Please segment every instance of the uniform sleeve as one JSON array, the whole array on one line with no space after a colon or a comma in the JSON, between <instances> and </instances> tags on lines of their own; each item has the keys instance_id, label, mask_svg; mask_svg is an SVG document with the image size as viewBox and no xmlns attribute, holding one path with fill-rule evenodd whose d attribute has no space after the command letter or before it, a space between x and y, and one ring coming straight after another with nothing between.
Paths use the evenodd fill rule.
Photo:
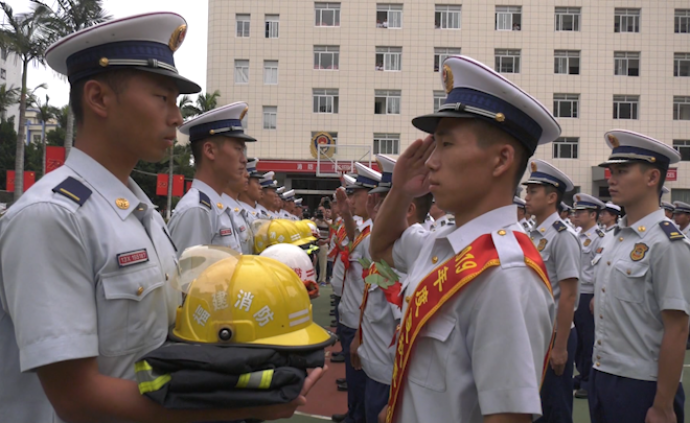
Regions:
<instances>
[{"instance_id":1,"label":"uniform sleeve","mask_svg":"<svg viewBox=\"0 0 690 423\"><path fill-rule=\"evenodd\" d=\"M405 273L410 273L410 270L424 244L425 240L432 234L417 226L409 226L399 239L395 243L393 249L393 254L394 263L389 263L389 265Z\"/></svg>"},{"instance_id":2,"label":"uniform sleeve","mask_svg":"<svg viewBox=\"0 0 690 423\"><path fill-rule=\"evenodd\" d=\"M483 281L484 286L477 295L468 334L473 373L477 388L480 408L483 415L503 413L541 414L540 381L544 359L551 338L553 306L553 300L534 272L525 267L491 270L487 280Z\"/></svg>"},{"instance_id":3,"label":"uniform sleeve","mask_svg":"<svg viewBox=\"0 0 690 423\"><path fill-rule=\"evenodd\" d=\"M651 268L654 294L661 310L681 310L690 316L690 285L686 279L690 273L690 246L686 240L681 241L664 242L662 248L651 257Z\"/></svg>"},{"instance_id":4,"label":"uniform sleeve","mask_svg":"<svg viewBox=\"0 0 690 423\"><path fill-rule=\"evenodd\" d=\"M95 298L95 284L93 272L93 261L86 240L91 234L85 233L72 213L55 204L39 203L27 207L4 224L0 239L0 258L4 301L13 323L20 354L20 367L22 372L53 363L75 359L98 356L97 316Z\"/></svg>"},{"instance_id":5,"label":"uniform sleeve","mask_svg":"<svg viewBox=\"0 0 690 423\"><path fill-rule=\"evenodd\" d=\"M209 244L214 236L209 220L209 211L199 207L192 207L181 212L181 213L173 215L169 224L170 233L173 240L178 249L178 257L182 254L185 249L192 246Z\"/></svg>"},{"instance_id":6,"label":"uniform sleeve","mask_svg":"<svg viewBox=\"0 0 690 423\"><path fill-rule=\"evenodd\" d=\"M579 241L575 236L570 233L559 233L554 238L554 245L552 251L553 259L556 264L556 280L555 282L573 278L580 279L580 270L579 272L581 250Z\"/></svg>"}]
</instances>

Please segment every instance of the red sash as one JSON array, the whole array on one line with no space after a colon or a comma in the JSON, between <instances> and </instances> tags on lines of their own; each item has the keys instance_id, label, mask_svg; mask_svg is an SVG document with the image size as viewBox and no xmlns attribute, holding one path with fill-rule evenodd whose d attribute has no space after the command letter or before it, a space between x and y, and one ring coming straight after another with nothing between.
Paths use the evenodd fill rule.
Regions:
<instances>
[{"instance_id":1,"label":"red sash","mask_svg":"<svg viewBox=\"0 0 690 423\"><path fill-rule=\"evenodd\" d=\"M368 301L369 291L370 287L371 289L371 284L365 283L363 295L361 304L360 308L359 325L358 324L359 332L359 339L361 345L363 343L362 324L364 313ZM370 275L379 274L374 261L368 269L363 269L362 274L363 281L367 279L365 278Z\"/></svg>"},{"instance_id":2,"label":"red sash","mask_svg":"<svg viewBox=\"0 0 690 423\"><path fill-rule=\"evenodd\" d=\"M386 422L392 423L397 412L398 400L402 394L402 389L413 347L419 333L424 326L444 304L487 269L501 265L490 233L479 237L457 255L437 267L419 283L411 298L410 304L401 323L401 327L395 359ZM540 254L526 234L513 232L524 253L527 266L537 273L550 292L552 292L546 269ZM543 364L543 375L548 364L551 345L548 346Z\"/></svg>"},{"instance_id":3,"label":"red sash","mask_svg":"<svg viewBox=\"0 0 690 423\"><path fill-rule=\"evenodd\" d=\"M336 233L336 241L334 249L333 249L329 255L330 258L336 258L340 253L342 243L346 237L346 230L344 225L341 225L338 229Z\"/></svg>"},{"instance_id":4,"label":"red sash","mask_svg":"<svg viewBox=\"0 0 690 423\"><path fill-rule=\"evenodd\" d=\"M371 225L369 225L357 236L352 244L346 247L341 252L341 259L343 262L345 271L343 278L343 291L345 286L346 280L347 272L350 267L350 263L349 256L350 252L355 250L358 245L368 236L370 235L371 229Z\"/></svg>"}]
</instances>

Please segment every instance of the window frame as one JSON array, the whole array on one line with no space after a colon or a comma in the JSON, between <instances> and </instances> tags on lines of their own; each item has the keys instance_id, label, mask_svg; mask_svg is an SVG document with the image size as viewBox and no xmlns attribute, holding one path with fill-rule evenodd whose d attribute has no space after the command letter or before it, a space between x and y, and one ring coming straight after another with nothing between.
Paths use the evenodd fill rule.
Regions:
<instances>
[{"instance_id":1,"label":"window frame","mask_svg":"<svg viewBox=\"0 0 690 423\"><path fill-rule=\"evenodd\" d=\"M521 49L495 49L494 55L495 59L495 71L499 73L514 74L519 74L521 65ZM512 70L513 71L507 72L502 71L503 59L511 59L513 63ZM517 66L515 65L517 61ZM517 52L517 55L514 53Z\"/></svg>"},{"instance_id":2,"label":"window frame","mask_svg":"<svg viewBox=\"0 0 690 423\"><path fill-rule=\"evenodd\" d=\"M320 28L329 28L340 27L341 9L341 2L315 2L315 20L314 26ZM333 25L323 25L323 19L324 11L329 12L333 11ZM337 7L331 8L330 5L337 5ZM318 23L320 20L320 24Z\"/></svg>"},{"instance_id":3,"label":"window frame","mask_svg":"<svg viewBox=\"0 0 690 423\"><path fill-rule=\"evenodd\" d=\"M690 53L678 52L674 52L674 77L690 77ZM683 62L685 68L686 74L682 74L683 66Z\"/></svg>"},{"instance_id":4,"label":"window frame","mask_svg":"<svg viewBox=\"0 0 690 423\"><path fill-rule=\"evenodd\" d=\"M339 89L317 88L312 88L312 111L316 114L339 114ZM322 99L326 104L324 105L326 110L330 107L331 111L320 111L322 104ZM328 105L330 99L330 105ZM317 110L315 111L315 106Z\"/></svg>"},{"instance_id":5,"label":"window frame","mask_svg":"<svg viewBox=\"0 0 690 423\"><path fill-rule=\"evenodd\" d=\"M404 7L402 3L377 3L376 8L376 28L385 29L403 29L403 11ZM394 22L391 18L391 13L395 14L399 14L399 26L391 26L391 22ZM385 21L382 21L381 27L379 25L379 14L385 13Z\"/></svg>"},{"instance_id":6,"label":"window frame","mask_svg":"<svg viewBox=\"0 0 690 423\"><path fill-rule=\"evenodd\" d=\"M580 32L581 11L581 7L555 7L555 15L554 30L557 32ZM572 17L572 29L563 29L564 23L563 18L567 16Z\"/></svg>"},{"instance_id":7,"label":"window frame","mask_svg":"<svg viewBox=\"0 0 690 423\"><path fill-rule=\"evenodd\" d=\"M376 46L375 61L375 71L394 72L398 72L402 71L402 47L384 46ZM397 56L398 69L387 69L387 63L389 66L393 63L396 56ZM381 56L382 64L381 70L379 67L379 56ZM392 49L400 50L398 51L392 51ZM383 51L383 49L387 49L387 51Z\"/></svg>"},{"instance_id":8,"label":"window frame","mask_svg":"<svg viewBox=\"0 0 690 423\"><path fill-rule=\"evenodd\" d=\"M262 125L264 130L277 130L277 112L278 106L263 106L263 123ZM268 116L268 121L266 120ZM272 122L272 127L270 126Z\"/></svg>"},{"instance_id":9,"label":"window frame","mask_svg":"<svg viewBox=\"0 0 690 423\"><path fill-rule=\"evenodd\" d=\"M400 134L386 133L374 133L372 145L372 154L377 154L400 155ZM386 147L385 151L381 148L384 144Z\"/></svg>"},{"instance_id":10,"label":"window frame","mask_svg":"<svg viewBox=\"0 0 690 423\"><path fill-rule=\"evenodd\" d=\"M495 5L495 31L521 31L522 19L522 6L517 6ZM500 28L499 21L503 24L508 24L506 28ZM515 18L515 16L519 17L517 23ZM520 26L515 30L515 25Z\"/></svg>"},{"instance_id":11,"label":"window frame","mask_svg":"<svg viewBox=\"0 0 690 423\"><path fill-rule=\"evenodd\" d=\"M447 95L445 91L434 91L433 93L434 105L434 113L436 113L444 103L447 97Z\"/></svg>"},{"instance_id":12,"label":"window frame","mask_svg":"<svg viewBox=\"0 0 690 423\"><path fill-rule=\"evenodd\" d=\"M640 119L639 115L640 95L613 95L613 120L638 120ZM621 118L621 105L630 103L630 118Z\"/></svg>"},{"instance_id":13,"label":"window frame","mask_svg":"<svg viewBox=\"0 0 690 423\"><path fill-rule=\"evenodd\" d=\"M439 72L442 65L446 58L458 55L461 55L461 48L441 47L434 47L434 72ZM440 51L443 50L443 52Z\"/></svg>"},{"instance_id":14,"label":"window frame","mask_svg":"<svg viewBox=\"0 0 690 423\"><path fill-rule=\"evenodd\" d=\"M641 58L641 52L631 51L614 51L614 76L623 76L638 77L640 76ZM631 68L630 63L636 60L637 62L637 75L631 75L630 72ZM623 74L623 66L625 70Z\"/></svg>"},{"instance_id":15,"label":"window frame","mask_svg":"<svg viewBox=\"0 0 690 423\"><path fill-rule=\"evenodd\" d=\"M580 75L581 69L581 50L554 50L554 74L561 75ZM573 68L571 61L575 59L578 61L577 66L577 73L570 73ZM561 63L564 59L566 64L565 66L566 72L557 72L557 70L562 68Z\"/></svg>"},{"instance_id":16,"label":"window frame","mask_svg":"<svg viewBox=\"0 0 690 423\"><path fill-rule=\"evenodd\" d=\"M672 146L681 156L681 161L690 161L690 139L674 139L672 142Z\"/></svg>"},{"instance_id":17,"label":"window frame","mask_svg":"<svg viewBox=\"0 0 690 423\"><path fill-rule=\"evenodd\" d=\"M263 79L264 85L278 85L279 77L279 60L264 60L264 77ZM275 70L275 82L267 82L268 78L267 78L269 70L271 71ZM271 64L275 64L275 67L271 66Z\"/></svg>"},{"instance_id":18,"label":"window frame","mask_svg":"<svg viewBox=\"0 0 690 423\"><path fill-rule=\"evenodd\" d=\"M552 154L552 159L575 160L579 160L579 137L560 137L553 141ZM570 157L565 157L564 151L570 151ZM568 150L564 147L568 147Z\"/></svg>"},{"instance_id":19,"label":"window frame","mask_svg":"<svg viewBox=\"0 0 690 423\"><path fill-rule=\"evenodd\" d=\"M313 53L314 55L314 70L325 71L339 71L339 57L340 51L339 46L325 45L314 45ZM333 65L330 69L322 67L321 62L321 57L325 55L330 55ZM317 54L319 58L318 63L319 68L316 63L317 62L316 58ZM316 50L318 49L326 49L324 50Z\"/></svg>"},{"instance_id":20,"label":"window frame","mask_svg":"<svg viewBox=\"0 0 690 423\"><path fill-rule=\"evenodd\" d=\"M679 34L690 34L690 9L675 9L674 18L674 33Z\"/></svg>"},{"instance_id":21,"label":"window frame","mask_svg":"<svg viewBox=\"0 0 690 423\"><path fill-rule=\"evenodd\" d=\"M640 33L641 15L641 8L615 8L614 13L614 33ZM627 22L632 19L633 23L633 31L626 30L628 29L630 24ZM627 25L624 26L624 20ZM625 27L625 30L622 29Z\"/></svg>"},{"instance_id":22,"label":"window frame","mask_svg":"<svg viewBox=\"0 0 690 423\"><path fill-rule=\"evenodd\" d=\"M375 108L374 115L402 115L401 104L402 94L401 90L375 90ZM376 106L378 99L383 99L383 113L376 113ZM395 111L397 105L397 114Z\"/></svg>"},{"instance_id":23,"label":"window frame","mask_svg":"<svg viewBox=\"0 0 690 423\"><path fill-rule=\"evenodd\" d=\"M574 119L578 119L580 116L580 109L579 104L580 98L580 94L568 93L553 93L553 103L554 107L553 112L554 116L559 118ZM570 116L561 115L562 107L562 103L570 103Z\"/></svg>"},{"instance_id":24,"label":"window frame","mask_svg":"<svg viewBox=\"0 0 690 423\"><path fill-rule=\"evenodd\" d=\"M673 96L673 121L690 121L690 96ZM687 116L687 118L682 118L683 116Z\"/></svg>"},{"instance_id":25,"label":"window frame","mask_svg":"<svg viewBox=\"0 0 690 423\"><path fill-rule=\"evenodd\" d=\"M250 38L251 30L251 14L236 14L236 30L235 32L236 38ZM240 31L240 23L242 23L242 33L244 34L245 30L245 24L247 26L246 30L247 36L243 35L239 35ZM240 18L246 17L246 20Z\"/></svg>"},{"instance_id":26,"label":"window frame","mask_svg":"<svg viewBox=\"0 0 690 423\"><path fill-rule=\"evenodd\" d=\"M435 29L446 30L462 30L462 5L448 4L435 4L434 23ZM457 19L457 26L451 26Z\"/></svg>"},{"instance_id":27,"label":"window frame","mask_svg":"<svg viewBox=\"0 0 690 423\"><path fill-rule=\"evenodd\" d=\"M264 20L265 25L264 28L265 39L279 39L279 25L280 21L279 18L279 14L266 14ZM276 36L271 36L274 32Z\"/></svg>"},{"instance_id":28,"label":"window frame","mask_svg":"<svg viewBox=\"0 0 690 423\"><path fill-rule=\"evenodd\" d=\"M234 66L234 81L235 85L248 85L250 80L250 60L246 59L235 59ZM241 75L237 71L242 69L246 69L246 81L242 82L243 81L238 81L238 75ZM239 62L246 63L246 67L241 67L237 65L241 63Z\"/></svg>"}]
</instances>

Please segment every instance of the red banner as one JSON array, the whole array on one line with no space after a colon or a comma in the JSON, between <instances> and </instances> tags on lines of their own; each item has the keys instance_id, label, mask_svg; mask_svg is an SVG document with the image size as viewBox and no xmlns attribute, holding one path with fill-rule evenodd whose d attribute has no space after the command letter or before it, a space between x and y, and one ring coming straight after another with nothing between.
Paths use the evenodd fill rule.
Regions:
<instances>
[{"instance_id":1,"label":"red banner","mask_svg":"<svg viewBox=\"0 0 690 423\"><path fill-rule=\"evenodd\" d=\"M168 186L169 174L157 174L157 181L156 194L159 196L168 196ZM184 195L183 187L184 185L184 175L173 175L172 196L180 197Z\"/></svg>"},{"instance_id":2,"label":"red banner","mask_svg":"<svg viewBox=\"0 0 690 423\"><path fill-rule=\"evenodd\" d=\"M26 192L35 182L35 172L31 171L24 171L23 182L23 191ZM15 171L11 170L7 170L6 187L7 192L14 192L15 176Z\"/></svg>"},{"instance_id":3,"label":"red banner","mask_svg":"<svg viewBox=\"0 0 690 423\"><path fill-rule=\"evenodd\" d=\"M192 183L192 181L187 181L185 184L185 192L187 192L191 189Z\"/></svg>"},{"instance_id":4,"label":"red banner","mask_svg":"<svg viewBox=\"0 0 690 423\"><path fill-rule=\"evenodd\" d=\"M667 170L666 181L677 181L678 172L678 168L670 168ZM609 179L611 175L610 170L609 168L605 168L605 179Z\"/></svg>"},{"instance_id":5,"label":"red banner","mask_svg":"<svg viewBox=\"0 0 690 423\"><path fill-rule=\"evenodd\" d=\"M65 148L57 146L46 146L46 174L56 169L64 164L65 160Z\"/></svg>"}]
</instances>

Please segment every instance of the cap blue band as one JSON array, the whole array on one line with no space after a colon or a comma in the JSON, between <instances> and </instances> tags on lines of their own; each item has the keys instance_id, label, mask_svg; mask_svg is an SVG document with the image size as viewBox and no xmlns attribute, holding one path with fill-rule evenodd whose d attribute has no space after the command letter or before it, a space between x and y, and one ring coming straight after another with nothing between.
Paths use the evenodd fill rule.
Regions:
<instances>
[{"instance_id":1,"label":"cap blue band","mask_svg":"<svg viewBox=\"0 0 690 423\"><path fill-rule=\"evenodd\" d=\"M190 127L189 133L190 137L190 142L201 140L207 138L212 135L210 131L217 131L225 135L240 134L244 134L244 129L243 131L241 120L237 119L227 119L225 120L221 120L205 123Z\"/></svg>"},{"instance_id":2,"label":"cap blue band","mask_svg":"<svg viewBox=\"0 0 690 423\"><path fill-rule=\"evenodd\" d=\"M662 166L667 167L670 165L670 158L663 154L650 150L634 146L621 146L613 148L612 152L608 160L615 159L622 159L646 161L652 163L657 163Z\"/></svg>"},{"instance_id":3,"label":"cap blue band","mask_svg":"<svg viewBox=\"0 0 690 423\"><path fill-rule=\"evenodd\" d=\"M543 131L541 126L533 119L518 108L504 100L487 93L464 87L459 87L453 89L449 94L444 104L455 104L459 103L465 106L469 106L489 111L492 113L502 113L506 119L502 122L486 119L515 138L528 145L533 146L532 151L536 147Z\"/></svg>"},{"instance_id":4,"label":"cap blue band","mask_svg":"<svg viewBox=\"0 0 690 423\"><path fill-rule=\"evenodd\" d=\"M260 183L262 187L267 188L273 187L274 180L267 180L267 181L263 181Z\"/></svg>"},{"instance_id":5,"label":"cap blue band","mask_svg":"<svg viewBox=\"0 0 690 423\"><path fill-rule=\"evenodd\" d=\"M687 207L678 206L674 206L674 212L690 213L690 209L686 208Z\"/></svg>"},{"instance_id":6,"label":"cap blue band","mask_svg":"<svg viewBox=\"0 0 690 423\"><path fill-rule=\"evenodd\" d=\"M383 174L382 172L381 183L392 183L392 173L384 172Z\"/></svg>"},{"instance_id":7,"label":"cap blue band","mask_svg":"<svg viewBox=\"0 0 690 423\"><path fill-rule=\"evenodd\" d=\"M609 207L605 207L604 210L606 210L612 213L619 215L621 212L622 211Z\"/></svg>"},{"instance_id":8,"label":"cap blue band","mask_svg":"<svg viewBox=\"0 0 690 423\"><path fill-rule=\"evenodd\" d=\"M360 185L364 187L371 188L375 187L378 185L378 181L374 180L358 174L355 184Z\"/></svg>"},{"instance_id":9,"label":"cap blue band","mask_svg":"<svg viewBox=\"0 0 690 423\"><path fill-rule=\"evenodd\" d=\"M70 56L66 60L68 79L71 84L82 79L104 71L127 65L114 63L102 65L101 59L105 58L109 61L126 60L143 60L149 63L147 67L156 68L158 62L175 67L173 52L168 45L149 41L121 41L92 47L75 53Z\"/></svg>"},{"instance_id":10,"label":"cap blue band","mask_svg":"<svg viewBox=\"0 0 690 423\"><path fill-rule=\"evenodd\" d=\"M583 201L582 201L575 203L575 209L582 208L590 208L599 209L602 207L595 203Z\"/></svg>"},{"instance_id":11,"label":"cap blue band","mask_svg":"<svg viewBox=\"0 0 690 423\"><path fill-rule=\"evenodd\" d=\"M542 172L532 172L529 179L527 182L528 183L535 181L548 183L555 186L559 190L565 192L566 188L566 183L555 177L549 174Z\"/></svg>"}]
</instances>

